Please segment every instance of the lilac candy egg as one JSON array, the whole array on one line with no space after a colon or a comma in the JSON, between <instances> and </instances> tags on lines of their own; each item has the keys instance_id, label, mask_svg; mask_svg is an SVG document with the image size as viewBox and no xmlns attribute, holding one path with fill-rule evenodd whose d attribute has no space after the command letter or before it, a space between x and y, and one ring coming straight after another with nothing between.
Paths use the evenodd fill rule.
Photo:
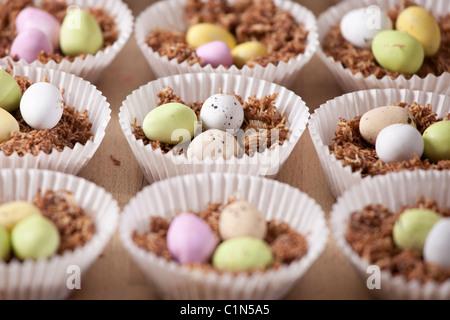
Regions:
<instances>
[{"instance_id":1,"label":"lilac candy egg","mask_svg":"<svg viewBox=\"0 0 450 320\"><path fill-rule=\"evenodd\" d=\"M218 240L210 226L197 216L191 213L180 213L172 221L167 232L166 240L168 249L172 256L180 263L204 263L211 257L218 243Z\"/></svg>"},{"instance_id":2,"label":"lilac candy egg","mask_svg":"<svg viewBox=\"0 0 450 320\"><path fill-rule=\"evenodd\" d=\"M225 43L221 41L213 41L204 44L198 47L196 51L197 56L201 58L206 64L210 64L214 69L220 65L228 66L232 65L233 61L233 57L232 56L230 47Z\"/></svg>"},{"instance_id":3,"label":"lilac candy egg","mask_svg":"<svg viewBox=\"0 0 450 320\"><path fill-rule=\"evenodd\" d=\"M20 33L19 33L12 44L10 55L14 58L21 59L25 59L29 64L36 60L40 51L52 52L52 46L50 42L47 38L44 33L37 29L27 29Z\"/></svg>"},{"instance_id":4,"label":"lilac candy egg","mask_svg":"<svg viewBox=\"0 0 450 320\"><path fill-rule=\"evenodd\" d=\"M43 10L36 8L29 7L22 10L18 15L16 19L16 29L19 34L25 30L30 29L38 29L45 34L50 41L52 45L52 51L58 49L59 45L59 37L61 25L57 19L49 13Z\"/></svg>"}]
</instances>

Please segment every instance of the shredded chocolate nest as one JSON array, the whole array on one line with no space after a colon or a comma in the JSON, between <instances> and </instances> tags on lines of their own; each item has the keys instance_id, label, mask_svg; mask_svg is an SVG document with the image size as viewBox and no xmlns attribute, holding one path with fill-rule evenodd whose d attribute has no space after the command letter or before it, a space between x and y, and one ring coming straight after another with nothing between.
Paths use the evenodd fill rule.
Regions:
<instances>
[{"instance_id":1,"label":"shredded chocolate nest","mask_svg":"<svg viewBox=\"0 0 450 320\"><path fill-rule=\"evenodd\" d=\"M93 141L92 124L89 120L87 110L79 111L73 107L67 106L64 102L64 108L62 118L54 128L47 130L40 130L31 128L23 119L19 109L11 113L19 123L20 132L13 132L10 139L0 144L0 150L4 155L9 156L16 152L21 157L28 153L36 156L42 151L48 155L54 150L61 152L65 147L74 148L75 144L78 143L85 145L88 140ZM15 79L24 93L27 88L33 84L27 77L21 76L16 76Z\"/></svg>"},{"instance_id":2,"label":"shredded chocolate nest","mask_svg":"<svg viewBox=\"0 0 450 320\"><path fill-rule=\"evenodd\" d=\"M405 206L395 212L391 212L386 206L379 204L374 204L364 207L361 211L353 212L351 215L345 238L355 252L371 264L376 264L383 270L388 270L395 276L404 276L408 281L416 279L424 283L433 280L442 283L450 278L450 269L445 269L437 265L424 262L422 254L411 250L402 250L395 245L392 234L394 225L399 216L407 209L412 207ZM422 196L413 208L421 208L433 210L445 217L450 217L450 208L439 207L435 200L431 199L425 200Z\"/></svg>"},{"instance_id":3,"label":"shredded chocolate nest","mask_svg":"<svg viewBox=\"0 0 450 320\"><path fill-rule=\"evenodd\" d=\"M379 79L388 76L395 79L402 74L407 80L413 76L389 71L379 65L370 49L361 49L356 47L349 42L345 40L341 33L339 24L332 27L322 43L325 54L333 57L335 61L341 62L344 67L349 69L354 74L361 72L365 78L373 74ZM432 57L426 57L422 66L416 75L424 79L429 74L439 76L446 72L450 72L450 14L442 16L437 19L441 30L441 45L437 54ZM404 8L415 4L411 1L406 1L402 0L400 5L395 9L387 12L395 24L398 15Z\"/></svg>"},{"instance_id":4,"label":"shredded chocolate nest","mask_svg":"<svg viewBox=\"0 0 450 320\"><path fill-rule=\"evenodd\" d=\"M244 121L241 128L245 134L241 137L238 137L238 141L245 150L246 155L252 156L257 152L262 152L267 148L273 148L278 145L282 145L290 136L290 131L286 124L286 115L282 115L276 107L274 102L277 97L276 93L262 97L263 98L250 97L244 103L243 98L234 93L232 94L239 100L243 106L244 112ZM150 144L153 150L160 149L163 153L167 153L171 151L177 154L182 154L186 146L172 145L158 141L151 141L145 135L142 127L138 124L135 118L133 123L131 124L135 138L143 141L144 145ZM184 104L191 108L196 114L198 119L200 119L200 113L203 102L184 103L179 96L173 93L173 89L167 86L158 93L158 106L172 102L176 102Z\"/></svg>"},{"instance_id":5,"label":"shredded chocolate nest","mask_svg":"<svg viewBox=\"0 0 450 320\"><path fill-rule=\"evenodd\" d=\"M450 170L450 160L442 160L437 163L433 163L426 159L421 159L417 156L412 160L393 163L386 163L379 159L376 153L374 146L366 142L361 135L359 129L359 123L362 116L358 116L351 120L340 118L333 143L329 148L330 152L335 155L337 159L342 161L344 166L351 166L353 172L360 172L363 177L370 175L375 175L404 170L412 170L419 169L428 170L432 169L439 170ZM436 122L450 119L450 113L444 119L436 117L438 115L432 111L432 107L429 103L426 107L416 103L409 105L405 103L397 103L393 106L407 107L409 111L413 116L418 130L421 134L431 125Z\"/></svg>"},{"instance_id":6,"label":"shredded chocolate nest","mask_svg":"<svg viewBox=\"0 0 450 320\"><path fill-rule=\"evenodd\" d=\"M230 4L225 0L208 0L204 2L200 0L187 0L185 8L185 16L189 26L204 22L217 24L234 34L238 44L248 41L258 41L265 47L267 54L263 56L253 57L245 64L252 68L258 64L265 67L270 63L277 65L280 61L287 62L306 51L308 32L304 26L297 23L291 13L278 9L272 0L259 0L255 1L245 0L238 0ZM176 58L178 63L185 61L190 65L198 63L203 64L202 60L196 55L195 50L186 43L185 34L172 30L165 30L156 28L149 33L146 39L146 43L161 56L167 56L169 60Z\"/></svg>"},{"instance_id":7,"label":"shredded chocolate nest","mask_svg":"<svg viewBox=\"0 0 450 320\"><path fill-rule=\"evenodd\" d=\"M34 7L34 0L6 0L0 4L0 58L10 55L11 46L17 34L15 23L16 18L20 11L27 7ZM92 14L99 24L102 32L104 42L103 49L113 44L118 39L119 31L115 22L114 17L105 12L103 8L88 8L89 13ZM62 22L67 12L68 5L65 1L47 0L43 0L39 8L50 13L58 20ZM64 60L74 61L76 57L65 56L60 50L54 53L40 52L38 60L44 64L51 60L59 63ZM86 53L79 56L85 60Z\"/></svg>"},{"instance_id":8,"label":"shredded chocolate nest","mask_svg":"<svg viewBox=\"0 0 450 320\"><path fill-rule=\"evenodd\" d=\"M267 233L264 240L268 243L272 250L275 259L269 269L277 269L283 265L287 265L294 261L299 260L307 253L308 247L307 241L305 237L294 230L286 223L277 221L273 219L267 222ZM152 253L169 261L174 260L171 255L167 247L166 240L166 235L170 222L161 217L152 217L150 223L150 231L143 233L133 232L132 237L133 242L140 248ZM221 203L210 203L205 210L195 213L211 227L218 239L220 239L219 228L219 219L223 204ZM211 271L223 273L214 268L210 261L204 264L182 264L192 268L200 268L206 272ZM245 272L251 274L257 270ZM228 204L235 200L230 199Z\"/></svg>"},{"instance_id":9,"label":"shredded chocolate nest","mask_svg":"<svg viewBox=\"0 0 450 320\"><path fill-rule=\"evenodd\" d=\"M78 247L81 247L91 240L95 232L95 223L90 215L86 215L84 211L76 202L72 193L66 190L59 190L57 191L47 190L42 194L40 189L32 202L41 210L42 214L53 222L59 231L60 235L60 246L58 250L58 254L63 254L65 250L74 250Z\"/></svg>"}]
</instances>

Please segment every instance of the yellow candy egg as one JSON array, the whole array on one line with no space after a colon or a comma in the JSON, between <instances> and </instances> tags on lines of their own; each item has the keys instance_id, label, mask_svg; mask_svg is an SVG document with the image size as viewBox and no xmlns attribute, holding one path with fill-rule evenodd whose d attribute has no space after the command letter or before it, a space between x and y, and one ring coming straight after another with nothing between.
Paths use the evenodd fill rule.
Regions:
<instances>
[{"instance_id":1,"label":"yellow candy egg","mask_svg":"<svg viewBox=\"0 0 450 320\"><path fill-rule=\"evenodd\" d=\"M411 6L402 11L398 17L396 24L396 29L407 33L416 38L424 47L425 55L429 57L435 55L439 49L441 41L441 35L439 25L432 15L424 8L417 6Z\"/></svg>"},{"instance_id":2,"label":"yellow candy egg","mask_svg":"<svg viewBox=\"0 0 450 320\"><path fill-rule=\"evenodd\" d=\"M238 68L242 68L251 57L256 56L261 56L266 54L266 50L264 46L260 43L255 41L248 41L238 45L232 50L233 62Z\"/></svg>"},{"instance_id":3,"label":"yellow candy egg","mask_svg":"<svg viewBox=\"0 0 450 320\"><path fill-rule=\"evenodd\" d=\"M186 40L189 45L194 48L197 48L202 45L212 41L221 41L226 43L232 50L236 45L236 41L234 36L230 32L223 28L219 26L209 23L200 23L194 25L189 28L186 34Z\"/></svg>"},{"instance_id":4,"label":"yellow candy egg","mask_svg":"<svg viewBox=\"0 0 450 320\"><path fill-rule=\"evenodd\" d=\"M15 118L7 111L2 108L0 108L0 143L4 142L10 139L11 137L11 133L14 131L20 131L19 125Z\"/></svg>"}]
</instances>

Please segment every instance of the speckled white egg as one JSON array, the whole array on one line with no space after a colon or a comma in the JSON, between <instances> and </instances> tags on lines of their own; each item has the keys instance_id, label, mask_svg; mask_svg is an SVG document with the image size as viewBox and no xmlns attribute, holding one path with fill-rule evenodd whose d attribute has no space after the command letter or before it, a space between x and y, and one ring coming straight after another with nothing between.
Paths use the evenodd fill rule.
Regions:
<instances>
[{"instance_id":1,"label":"speckled white egg","mask_svg":"<svg viewBox=\"0 0 450 320\"><path fill-rule=\"evenodd\" d=\"M214 129L210 129L195 137L194 139L190 144L187 151L187 156L189 159L196 158L199 160L204 160L208 158L214 160L221 158L227 160L233 156L238 156L240 152L240 148L238 143L233 135L224 131Z\"/></svg>"},{"instance_id":2,"label":"speckled white egg","mask_svg":"<svg viewBox=\"0 0 450 320\"><path fill-rule=\"evenodd\" d=\"M250 237L264 239L267 231L267 225L264 217L260 211L253 205L243 200L236 200L225 207L222 211L219 220L219 232L223 240L240 237Z\"/></svg>"},{"instance_id":3,"label":"speckled white egg","mask_svg":"<svg viewBox=\"0 0 450 320\"><path fill-rule=\"evenodd\" d=\"M360 120L359 127L360 132L365 141L373 145L376 143L377 137L381 130L390 125L398 123L404 124L408 124L414 127L416 127L413 115L409 113L408 109L403 107L397 106L382 106L370 110L363 114Z\"/></svg>"},{"instance_id":4,"label":"speckled white egg","mask_svg":"<svg viewBox=\"0 0 450 320\"><path fill-rule=\"evenodd\" d=\"M425 241L423 252L424 259L426 262L433 263L439 265L444 268L450 268L450 218L443 218L438 221L432 228L428 234Z\"/></svg>"},{"instance_id":5,"label":"speckled white egg","mask_svg":"<svg viewBox=\"0 0 450 320\"><path fill-rule=\"evenodd\" d=\"M424 143L420 132L412 126L407 124L393 124L383 129L378 135L375 146L378 157L385 163L391 163L409 160L413 159L415 154L419 157L421 157L424 149Z\"/></svg>"},{"instance_id":6,"label":"speckled white egg","mask_svg":"<svg viewBox=\"0 0 450 320\"><path fill-rule=\"evenodd\" d=\"M376 6L368 6L370 7L361 8L350 11L343 16L340 25L341 32L344 38L355 46L361 48L367 49L371 48L372 41L377 33L383 30L390 30L394 27L392 21L387 14L380 10L380 8Z\"/></svg>"},{"instance_id":7,"label":"speckled white egg","mask_svg":"<svg viewBox=\"0 0 450 320\"><path fill-rule=\"evenodd\" d=\"M51 129L56 126L62 117L64 104L62 95L59 89L55 86L46 82L39 82L30 86L23 95L20 104L20 111L25 122L34 129Z\"/></svg>"},{"instance_id":8,"label":"speckled white egg","mask_svg":"<svg viewBox=\"0 0 450 320\"><path fill-rule=\"evenodd\" d=\"M240 128L244 119L244 114L243 107L239 101L232 95L226 94L216 94L211 96L203 103L200 114L200 119L204 128L207 129L216 129L225 131L227 130L236 130Z\"/></svg>"}]
</instances>

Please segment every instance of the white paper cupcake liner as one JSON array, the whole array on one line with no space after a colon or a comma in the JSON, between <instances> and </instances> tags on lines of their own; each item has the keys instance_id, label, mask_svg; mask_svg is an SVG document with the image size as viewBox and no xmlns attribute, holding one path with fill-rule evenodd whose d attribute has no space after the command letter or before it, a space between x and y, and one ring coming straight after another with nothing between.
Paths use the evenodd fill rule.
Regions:
<instances>
[{"instance_id":1,"label":"white paper cupcake liner","mask_svg":"<svg viewBox=\"0 0 450 320\"><path fill-rule=\"evenodd\" d=\"M450 172L442 172L418 170L390 174L363 181L360 185L354 186L344 193L333 207L330 217L330 226L337 244L352 263L364 283L371 274L367 273L368 262L360 257L351 247L345 239L348 223L351 213L362 209L368 204L384 204L393 212L405 205L413 206L421 196L433 198L441 206L450 208L450 197L448 197L448 184L450 180ZM450 299L450 279L440 284L434 281L423 284L416 280L408 281L402 276L394 276L388 271L381 271L380 284L380 289L370 289L371 294L380 299Z\"/></svg>"},{"instance_id":2,"label":"white paper cupcake liner","mask_svg":"<svg viewBox=\"0 0 450 320\"><path fill-rule=\"evenodd\" d=\"M30 65L32 66L58 70L74 74L94 83L98 81L103 72L110 64L121 50L130 37L133 30L134 22L134 18L131 11L123 1L119 0L69 0L67 4L78 6L83 9L92 8L103 8L109 14L115 16L115 20L119 34L118 38L113 45L99 51L94 55L87 55L85 59L77 58L72 62L64 59L60 64L52 60L45 64L37 60L31 63L26 62L24 59L14 62L11 57L4 57L0 61L11 61L14 65L26 66ZM35 0L36 5L40 4L42 0Z\"/></svg>"},{"instance_id":3,"label":"white paper cupcake liner","mask_svg":"<svg viewBox=\"0 0 450 320\"><path fill-rule=\"evenodd\" d=\"M323 212L318 204L311 198L297 189L273 180L242 175L224 174L215 173L176 177L159 182L145 188L132 199L124 209L120 223L119 232L123 245L142 271L150 285L154 285L160 297L179 299L279 299L286 294L323 251L328 238L328 232ZM307 237L308 253L301 259L276 270L268 270L264 273L256 273L252 275L240 274L235 276L229 273L219 274L215 272L206 273L181 266L175 262L166 260L137 247L131 237L133 231L142 232L148 231L151 216L161 216L170 221L180 210L204 210L209 202L221 202L226 203L227 199L234 195L239 199L244 199L257 207L266 218L287 222L291 228Z\"/></svg>"},{"instance_id":4,"label":"white paper cupcake liner","mask_svg":"<svg viewBox=\"0 0 450 320\"><path fill-rule=\"evenodd\" d=\"M157 77L161 77L176 74L205 72L206 73L217 72L231 74L236 74L268 80L285 86L289 86L294 81L302 67L307 64L312 57L319 46L318 39L316 21L314 14L304 7L294 2L282 0L275 0L275 4L280 8L291 13L298 23L302 23L309 32L307 40L307 46L305 52L294 59L290 59L287 63L281 61L277 66L270 64L265 67L259 65L252 68L245 66L240 70L234 65L227 69L222 66L217 68L213 68L209 65L202 67L198 64L189 66L187 62L178 63L176 59L168 60L167 56L160 56L158 52L153 51L146 43L146 38L152 29L156 28L174 30L184 33L187 29L187 24L184 15L184 7L187 0L170 0L166 1L160 1L150 6L144 11L139 16L136 20L135 35L138 45L148 62Z\"/></svg>"},{"instance_id":5,"label":"white paper cupcake liner","mask_svg":"<svg viewBox=\"0 0 450 320\"><path fill-rule=\"evenodd\" d=\"M53 191L65 189L72 192L78 205L82 207L87 214L92 214L95 224L95 233L91 241L73 251L67 251L62 255L55 255L48 259L41 259L37 261L29 260L22 262L15 259L7 263L0 260L0 300L7 299L65 299L74 291L67 288L66 284L71 273L68 266L78 266L81 273L81 290L83 286L83 277L93 262L97 259L117 227L119 216L119 208L115 199L102 188L86 180L70 175L52 171L32 169L1 169L0 174L0 195L1 203L19 200L32 201L40 188L43 192L48 189Z\"/></svg>"},{"instance_id":6,"label":"white paper cupcake liner","mask_svg":"<svg viewBox=\"0 0 450 320\"><path fill-rule=\"evenodd\" d=\"M149 181L159 180L178 175L206 172L220 172L237 173L253 175L275 176L288 157L304 131L309 117L309 111L304 102L294 93L281 86L262 80L232 75L213 73L194 73L165 77L151 82L134 91L123 103L119 115L119 122L126 138L142 170ZM188 159L183 155L175 155L171 152L163 154L160 149L153 150L150 145L144 146L142 140L136 140L131 124L136 120L138 125L142 125L145 116L157 106L157 95L165 86L170 86L181 99L187 103L206 100L209 96L218 93L221 88L224 93L235 92L245 100L249 97L256 95L259 99L268 94L279 93L275 103L280 112L287 115L287 125L291 132L290 138L284 142L282 146L277 146L272 150L267 149L263 152L257 153L252 157L245 155L240 158L233 157L228 160L219 159L215 161Z\"/></svg>"},{"instance_id":7,"label":"white paper cupcake liner","mask_svg":"<svg viewBox=\"0 0 450 320\"><path fill-rule=\"evenodd\" d=\"M360 72L353 74L348 68L344 68L341 62L335 61L333 57L326 55L323 50L320 44L317 53L321 59L328 68L340 86L346 92L376 88L403 88L441 93L444 94L450 94L450 73L447 72L437 77L431 74L427 75L424 79L415 75L408 79L403 76L399 76L395 81L388 76L378 79L373 75L365 78ZM372 5L377 5L383 10L392 9L400 4L400 0L351 0L344 1L330 8L321 14L317 20L319 33L319 41L322 44L331 27L339 23L344 14L354 9L365 7ZM416 4L425 8L433 13L435 17L444 15L450 13L450 2L447 0L414 0Z\"/></svg>"},{"instance_id":8,"label":"white paper cupcake liner","mask_svg":"<svg viewBox=\"0 0 450 320\"><path fill-rule=\"evenodd\" d=\"M20 66L16 65L13 71L13 75L26 76L34 82L40 82L46 77L50 82L61 89L65 89L64 98L66 105L75 107L79 111L88 110L89 120L92 124L93 141L88 140L84 146L79 143L75 144L73 149L66 147L60 152L53 150L51 154L47 154L42 151L36 156L29 153L21 157L17 153L7 156L2 152L0 152L0 168L35 168L48 169L67 173L76 174L83 168L92 157L98 148L105 135L105 129L111 117L111 110L107 101L100 91L97 90L95 86L84 80L68 73L29 66ZM9 67L0 61L0 68L4 69Z\"/></svg>"},{"instance_id":9,"label":"white paper cupcake liner","mask_svg":"<svg viewBox=\"0 0 450 320\"><path fill-rule=\"evenodd\" d=\"M331 191L336 198L352 185L360 183L363 179L360 172L352 172L351 167L345 165L332 154L330 152L328 147L332 144L340 117L350 120L356 116L361 115L374 108L389 105L393 103L404 102L409 104L416 102L422 105L432 104L433 111L437 113L440 118L450 112L450 96L442 95L435 93L404 89L400 90L396 89L372 89L346 94L329 101L321 105L312 115L309 124L309 131Z\"/></svg>"}]
</instances>

